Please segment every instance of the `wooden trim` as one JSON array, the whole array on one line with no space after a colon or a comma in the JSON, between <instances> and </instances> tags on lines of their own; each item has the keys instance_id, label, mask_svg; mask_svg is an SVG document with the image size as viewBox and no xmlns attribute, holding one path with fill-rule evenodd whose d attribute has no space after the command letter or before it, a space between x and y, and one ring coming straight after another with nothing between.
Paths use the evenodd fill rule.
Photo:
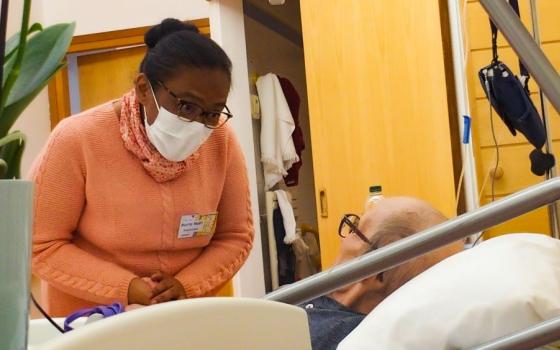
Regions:
<instances>
[{"instance_id":1,"label":"wooden trim","mask_svg":"<svg viewBox=\"0 0 560 350\"><path fill-rule=\"evenodd\" d=\"M69 89L68 84L68 79L67 68L65 67L58 72L51 81L48 86L49 105L51 124L51 130L65 117L70 115L70 106L68 94Z\"/></svg>"},{"instance_id":2,"label":"wooden trim","mask_svg":"<svg viewBox=\"0 0 560 350\"><path fill-rule=\"evenodd\" d=\"M68 53L75 53L87 51L111 48L135 45L140 45L144 44L144 34L152 27L149 26L120 30L83 35L74 37L69 48ZM202 34L209 36L210 32L209 19L196 19L188 22L196 26Z\"/></svg>"},{"instance_id":3,"label":"wooden trim","mask_svg":"<svg viewBox=\"0 0 560 350\"><path fill-rule=\"evenodd\" d=\"M144 44L144 35L152 26L142 27L120 30L76 36L73 38L69 48L68 53L77 53L89 51L131 46ZM50 109L51 128L53 128L64 118L70 115L70 109L67 68L58 72L51 81L48 86ZM189 23L194 24L203 35L210 36L210 28L209 19L198 19L189 21Z\"/></svg>"}]
</instances>

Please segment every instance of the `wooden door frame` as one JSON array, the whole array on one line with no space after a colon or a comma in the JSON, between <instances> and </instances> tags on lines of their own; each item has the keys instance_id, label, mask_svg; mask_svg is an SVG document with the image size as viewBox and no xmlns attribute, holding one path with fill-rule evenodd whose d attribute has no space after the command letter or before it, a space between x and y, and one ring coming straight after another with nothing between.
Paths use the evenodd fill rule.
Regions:
<instances>
[{"instance_id":1,"label":"wooden door frame","mask_svg":"<svg viewBox=\"0 0 560 350\"><path fill-rule=\"evenodd\" d=\"M105 50L129 46L144 45L144 35L152 26L144 26L135 28L98 33L74 36L67 53L72 54L97 50ZM51 130L63 119L70 115L70 106L68 76L67 68L63 68L52 79L48 86L49 104L51 126ZM210 36L210 28L209 19L190 20L189 23L194 24L204 36Z\"/></svg>"}]
</instances>

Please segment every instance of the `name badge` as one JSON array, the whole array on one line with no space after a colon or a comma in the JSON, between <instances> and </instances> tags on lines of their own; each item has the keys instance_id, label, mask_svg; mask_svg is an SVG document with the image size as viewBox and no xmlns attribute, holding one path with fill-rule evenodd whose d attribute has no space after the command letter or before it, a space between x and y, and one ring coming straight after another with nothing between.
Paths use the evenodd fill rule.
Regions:
<instances>
[{"instance_id":1,"label":"name badge","mask_svg":"<svg viewBox=\"0 0 560 350\"><path fill-rule=\"evenodd\" d=\"M199 214L185 215L181 217L181 220L178 233L178 239L191 238L199 236L204 236L213 235L216 227L218 213L211 213L209 214Z\"/></svg>"}]
</instances>

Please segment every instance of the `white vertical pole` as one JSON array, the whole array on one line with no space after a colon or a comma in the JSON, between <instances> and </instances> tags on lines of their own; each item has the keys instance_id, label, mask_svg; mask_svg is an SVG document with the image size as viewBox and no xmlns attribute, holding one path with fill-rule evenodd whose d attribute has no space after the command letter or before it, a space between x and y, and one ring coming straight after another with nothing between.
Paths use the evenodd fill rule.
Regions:
<instances>
[{"instance_id":1,"label":"white vertical pole","mask_svg":"<svg viewBox=\"0 0 560 350\"><path fill-rule=\"evenodd\" d=\"M466 76L466 60L462 21L459 0L448 0L448 5L451 34L454 72L458 111L457 117L459 120L461 143L464 131L463 118L464 115L470 116L470 112L468 88ZM464 171L464 187L467 211L471 211L479 207L478 187L476 173L476 167L473 152L472 142L469 139L469 143L463 144L461 149ZM472 119L476 122L476 118Z\"/></svg>"}]
</instances>

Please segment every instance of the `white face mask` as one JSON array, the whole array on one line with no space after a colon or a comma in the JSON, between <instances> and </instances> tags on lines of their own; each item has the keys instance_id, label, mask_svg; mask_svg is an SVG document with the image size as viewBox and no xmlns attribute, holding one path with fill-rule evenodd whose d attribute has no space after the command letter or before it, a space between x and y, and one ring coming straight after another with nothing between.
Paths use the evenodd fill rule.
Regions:
<instances>
[{"instance_id":1,"label":"white face mask","mask_svg":"<svg viewBox=\"0 0 560 350\"><path fill-rule=\"evenodd\" d=\"M182 120L177 116L158 104L153 90L150 84L151 91L158 110L158 114L154 122L149 126L146 115L144 110L144 122L148 138L161 155L168 160L176 162L182 161L186 159L196 151L208 138L213 130L208 128L203 124L195 121L191 122Z\"/></svg>"}]
</instances>

